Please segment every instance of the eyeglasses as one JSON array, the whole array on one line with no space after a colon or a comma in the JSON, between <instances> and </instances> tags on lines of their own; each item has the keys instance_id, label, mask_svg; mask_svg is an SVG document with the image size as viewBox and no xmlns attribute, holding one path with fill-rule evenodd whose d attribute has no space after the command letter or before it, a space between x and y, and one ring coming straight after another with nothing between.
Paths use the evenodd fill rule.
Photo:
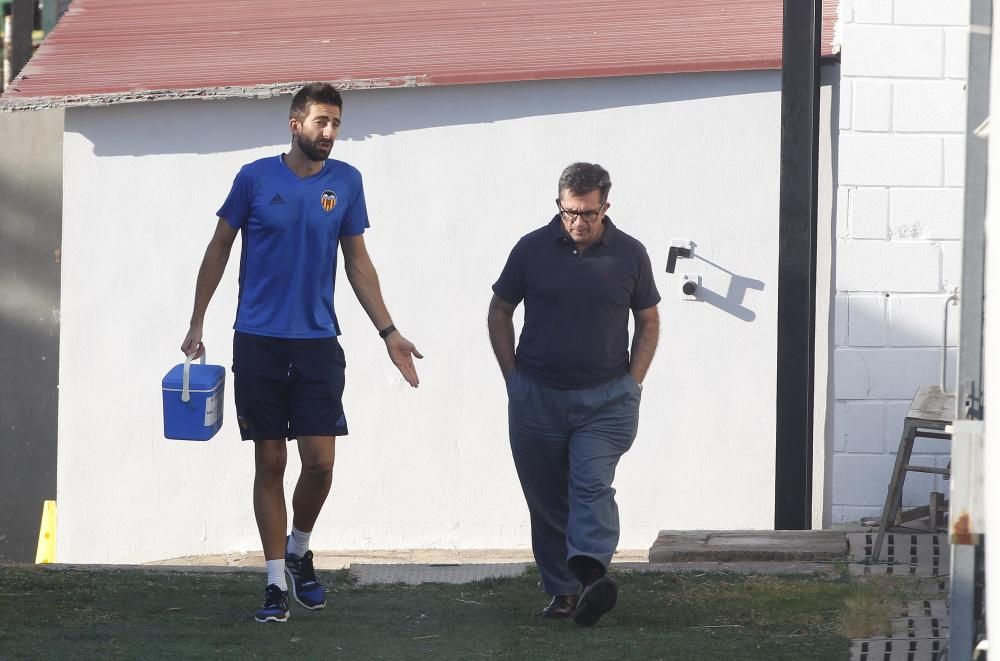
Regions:
<instances>
[{"instance_id":1,"label":"eyeglasses","mask_svg":"<svg viewBox=\"0 0 1000 661\"><path fill-rule=\"evenodd\" d=\"M562 219L570 224L579 218L584 222L589 224L595 222L605 207L604 202L597 209L587 210L568 210L562 207L561 203L557 198L556 203Z\"/></svg>"}]
</instances>

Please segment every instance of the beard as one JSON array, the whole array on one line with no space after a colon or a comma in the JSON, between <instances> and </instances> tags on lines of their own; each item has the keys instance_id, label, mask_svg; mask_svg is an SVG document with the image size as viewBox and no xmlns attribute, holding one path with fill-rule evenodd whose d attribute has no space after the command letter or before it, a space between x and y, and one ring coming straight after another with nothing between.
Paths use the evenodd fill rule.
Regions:
<instances>
[{"instance_id":1,"label":"beard","mask_svg":"<svg viewBox=\"0 0 1000 661\"><path fill-rule=\"evenodd\" d=\"M297 143L302 152L311 160L316 162L325 161L328 157L332 148L332 141L329 147L319 146L320 140L309 140L300 134L297 138Z\"/></svg>"}]
</instances>

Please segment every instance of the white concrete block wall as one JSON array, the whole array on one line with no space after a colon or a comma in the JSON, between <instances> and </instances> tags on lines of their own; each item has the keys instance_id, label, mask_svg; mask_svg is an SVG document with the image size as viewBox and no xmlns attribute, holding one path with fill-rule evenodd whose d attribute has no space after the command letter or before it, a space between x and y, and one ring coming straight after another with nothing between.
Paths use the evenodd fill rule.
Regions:
<instances>
[{"instance_id":1,"label":"white concrete block wall","mask_svg":"<svg viewBox=\"0 0 1000 661\"><path fill-rule=\"evenodd\" d=\"M850 227L851 236L855 238L883 239L887 237L889 225L889 191L885 188L873 188L867 187L853 190L848 196Z\"/></svg>"},{"instance_id":2,"label":"white concrete block wall","mask_svg":"<svg viewBox=\"0 0 1000 661\"><path fill-rule=\"evenodd\" d=\"M962 213L964 200L962 188L901 188L890 191L888 205L889 231L895 239L908 239L956 240L962 237ZM866 222L871 223L871 217L882 217L878 214L863 214L858 223L859 227L864 227ZM861 191L854 191L856 197Z\"/></svg>"},{"instance_id":3,"label":"white concrete block wall","mask_svg":"<svg viewBox=\"0 0 1000 661\"><path fill-rule=\"evenodd\" d=\"M945 299L961 278L966 89L969 5L968 0L844 0L840 14L842 67L838 206L837 222L834 383L835 388L833 523L854 521L881 513L905 415L917 386L939 382ZM940 477L910 473L904 492L905 505L926 504L929 491L947 489ZM915 449L913 463L946 466L949 449L945 441L920 440ZM956 360L957 310L949 317L949 366Z\"/></svg>"},{"instance_id":4,"label":"white concrete block wall","mask_svg":"<svg viewBox=\"0 0 1000 661\"><path fill-rule=\"evenodd\" d=\"M945 77L949 79L959 79L963 80L967 77L968 65L968 30L965 26L958 28L949 28L945 30Z\"/></svg>"},{"instance_id":5,"label":"white concrete block wall","mask_svg":"<svg viewBox=\"0 0 1000 661\"><path fill-rule=\"evenodd\" d=\"M864 79L856 81L857 100L854 106L853 128L858 131L888 131L891 125L892 117L892 101L893 87L891 83L875 80Z\"/></svg>"},{"instance_id":6,"label":"white concrete block wall","mask_svg":"<svg viewBox=\"0 0 1000 661\"><path fill-rule=\"evenodd\" d=\"M893 0L869 0L858 2L854 9L855 15L855 19L858 23L871 24L884 24L893 22Z\"/></svg>"}]
</instances>

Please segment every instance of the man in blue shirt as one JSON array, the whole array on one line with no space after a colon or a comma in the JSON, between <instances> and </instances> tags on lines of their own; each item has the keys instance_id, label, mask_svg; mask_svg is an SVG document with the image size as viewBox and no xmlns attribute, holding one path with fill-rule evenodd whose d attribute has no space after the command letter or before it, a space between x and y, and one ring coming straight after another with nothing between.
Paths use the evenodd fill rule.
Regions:
<instances>
[{"instance_id":1,"label":"man in blue shirt","mask_svg":"<svg viewBox=\"0 0 1000 661\"><path fill-rule=\"evenodd\" d=\"M642 383L657 347L659 326L657 292L647 252L640 242L617 228L607 215L611 182L608 172L597 164L575 163L565 169L558 183L557 213L547 225L525 236L515 245L494 288L488 316L489 337L507 385L510 445L530 514L533 552L542 577L543 588L553 598L541 615L550 618L573 618L580 625L591 626L617 603L617 585L606 572L619 540L619 517L612 484L619 459L631 446L637 434ZM523 299L525 308L522 332L515 354L513 312ZM630 351L628 325L630 311L636 323Z\"/></svg>"},{"instance_id":2,"label":"man in blue shirt","mask_svg":"<svg viewBox=\"0 0 1000 661\"><path fill-rule=\"evenodd\" d=\"M386 344L389 357L412 387L419 385L412 357L423 358L416 348L397 331L382 298L377 274L366 249L363 234L369 225L360 171L346 163L328 158L340 127L343 103L340 94L329 84L315 83L303 87L292 100L289 122L292 138L289 153L261 159L242 167L218 215L219 219L199 270L191 325L180 349L196 358L203 354L202 331L207 306L221 279L237 234L242 236L238 307L234 329L233 370L237 415L242 439L255 441L254 508L268 572L263 606L254 615L258 622L283 622L288 620L288 589L303 608L317 609L325 607L325 589L316 578L309 544L311 531L331 487L336 437L348 434L343 405L345 358L337 338L341 331L333 307L338 247L343 251L345 272L357 297ZM292 497L293 527L288 535L283 479L287 455L286 440L297 439L302 468Z\"/></svg>"}]
</instances>

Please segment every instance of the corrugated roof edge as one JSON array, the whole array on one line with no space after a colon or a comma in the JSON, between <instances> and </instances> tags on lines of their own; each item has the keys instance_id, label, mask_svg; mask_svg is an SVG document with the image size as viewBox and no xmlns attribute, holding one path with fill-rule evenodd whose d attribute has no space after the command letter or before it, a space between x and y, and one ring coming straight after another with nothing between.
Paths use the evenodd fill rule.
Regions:
<instances>
[{"instance_id":1,"label":"corrugated roof edge","mask_svg":"<svg viewBox=\"0 0 1000 661\"><path fill-rule=\"evenodd\" d=\"M79 107L98 107L119 104L193 99L216 100L239 98L260 99L293 94L304 85L315 81L309 80L247 86L229 86L183 89L145 90L90 95L12 98L0 96L0 112L10 112ZM475 76L461 77L451 80L420 75L364 79L345 79L328 81L340 90L358 90L503 82L523 82L546 79L561 79L568 76L546 76L526 78L515 74L506 79L476 80ZM654 70L630 71L593 71L586 75L577 74L572 78L632 75L654 75L688 73L705 73L747 70L775 70L781 67L780 59L751 62L732 62L725 66L710 66L696 62L667 71ZM821 57L821 64L838 63L841 57L836 53ZM17 84L16 78L11 87Z\"/></svg>"},{"instance_id":2,"label":"corrugated roof edge","mask_svg":"<svg viewBox=\"0 0 1000 661\"><path fill-rule=\"evenodd\" d=\"M204 100L217 100L237 98L263 99L277 96L293 94L304 85L315 81L310 80L248 86L230 86L187 89L141 90L130 92L54 97L0 98L0 112L24 111L76 107L92 107L141 102L199 99ZM335 80L329 82L340 90L354 90L426 86L431 84L426 76L405 76L388 78Z\"/></svg>"}]
</instances>

